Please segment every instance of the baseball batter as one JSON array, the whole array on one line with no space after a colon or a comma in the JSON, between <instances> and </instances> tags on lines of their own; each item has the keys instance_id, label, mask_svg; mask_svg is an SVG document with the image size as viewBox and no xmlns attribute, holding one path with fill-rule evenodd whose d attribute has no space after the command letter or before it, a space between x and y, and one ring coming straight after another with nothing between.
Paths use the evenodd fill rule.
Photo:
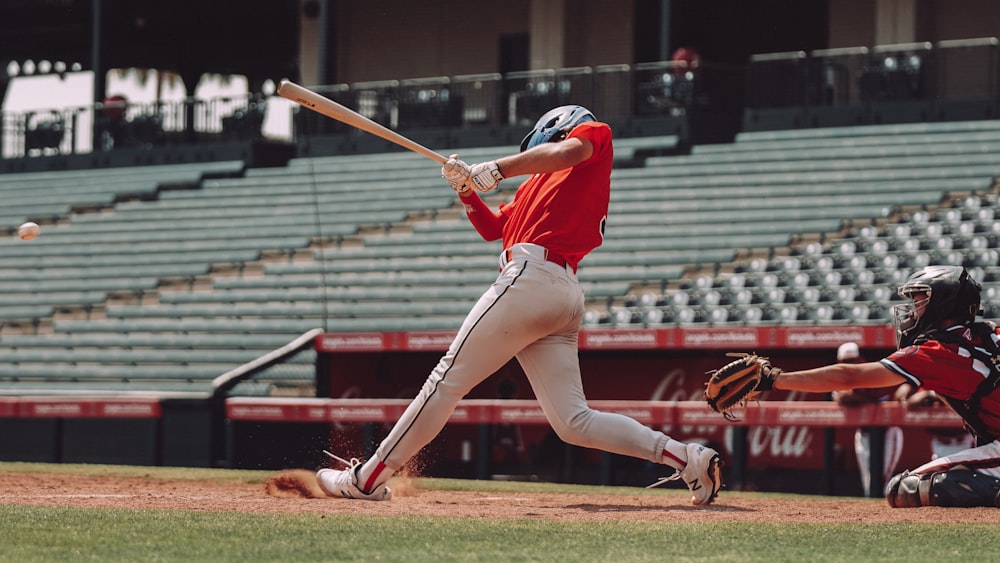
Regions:
<instances>
[{"instance_id":1,"label":"baseball batter","mask_svg":"<svg viewBox=\"0 0 1000 563\"><path fill-rule=\"evenodd\" d=\"M355 499L388 500L392 496L386 481L441 431L457 403L475 387L516 356L542 409L557 435L565 442L665 464L677 470L670 478L682 478L691 491L693 505L712 503L722 485L718 452L698 444L684 444L623 415L596 411L588 406L582 385L578 357L578 336L585 302L576 274L578 265L587 254L602 243L609 202L613 153L611 128L581 106L562 106L545 113L523 141L519 153L470 166L454 155L442 166L442 175L459 195L471 224L486 241L502 239L503 249L499 258L499 275L470 311L449 348L396 424L367 462L341 460L348 466L343 470L321 469L316 476L328 495ZM492 211L477 194L494 190L505 177L531 175L519 187L512 202Z\"/></svg>"}]
</instances>

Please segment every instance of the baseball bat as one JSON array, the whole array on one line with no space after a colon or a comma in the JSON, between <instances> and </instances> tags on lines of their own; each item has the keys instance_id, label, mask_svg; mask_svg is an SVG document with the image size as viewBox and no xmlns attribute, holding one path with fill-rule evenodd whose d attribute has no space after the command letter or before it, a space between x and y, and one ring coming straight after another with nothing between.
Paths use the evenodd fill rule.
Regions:
<instances>
[{"instance_id":1,"label":"baseball bat","mask_svg":"<svg viewBox=\"0 0 1000 563\"><path fill-rule=\"evenodd\" d=\"M288 80L281 80L276 91L281 96L328 117L377 136L442 164L448 161L446 157L392 130L387 128L356 112L336 102L306 88Z\"/></svg>"}]
</instances>

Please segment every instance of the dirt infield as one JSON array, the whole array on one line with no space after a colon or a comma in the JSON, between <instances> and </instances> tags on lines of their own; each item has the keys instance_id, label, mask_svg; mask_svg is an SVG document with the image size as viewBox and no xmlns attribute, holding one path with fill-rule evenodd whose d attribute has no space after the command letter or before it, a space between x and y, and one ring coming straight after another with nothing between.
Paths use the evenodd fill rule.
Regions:
<instances>
[{"instance_id":1,"label":"dirt infield","mask_svg":"<svg viewBox=\"0 0 1000 563\"><path fill-rule=\"evenodd\" d=\"M265 484L240 484L151 478L85 477L74 475L17 473L0 473L0 504L121 508L231 511L254 513L307 514L428 515L473 518L537 518L567 521L638 520L785 522L827 523L948 522L996 522L997 510L988 508L962 509L931 508L891 509L883 501L839 497L765 498L725 490L713 505L696 508L686 503L687 497L673 494L635 495L470 492L420 490L414 481L404 478L394 478L394 498L388 502L370 502L323 498L312 473L304 470L293 470L274 474Z\"/></svg>"}]
</instances>

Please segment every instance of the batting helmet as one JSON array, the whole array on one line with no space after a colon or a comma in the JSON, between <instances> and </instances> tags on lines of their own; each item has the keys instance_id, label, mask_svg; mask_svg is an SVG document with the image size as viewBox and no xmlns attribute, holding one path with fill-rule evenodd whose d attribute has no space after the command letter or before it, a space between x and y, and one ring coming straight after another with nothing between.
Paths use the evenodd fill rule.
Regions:
<instances>
[{"instance_id":1,"label":"batting helmet","mask_svg":"<svg viewBox=\"0 0 1000 563\"><path fill-rule=\"evenodd\" d=\"M525 136L521 143L520 148L521 152L547 142L564 140L571 130L581 123L589 121L597 121L592 112L582 106L574 105L565 105L553 109L544 114L536 123L532 131Z\"/></svg>"},{"instance_id":2,"label":"batting helmet","mask_svg":"<svg viewBox=\"0 0 1000 563\"><path fill-rule=\"evenodd\" d=\"M914 272L898 289L899 296L910 301L893 307L897 337L897 343L900 348L912 345L917 336L932 328L945 319L951 319L963 322L972 322L980 311L981 285L971 277L965 268L960 266L928 266Z\"/></svg>"}]
</instances>

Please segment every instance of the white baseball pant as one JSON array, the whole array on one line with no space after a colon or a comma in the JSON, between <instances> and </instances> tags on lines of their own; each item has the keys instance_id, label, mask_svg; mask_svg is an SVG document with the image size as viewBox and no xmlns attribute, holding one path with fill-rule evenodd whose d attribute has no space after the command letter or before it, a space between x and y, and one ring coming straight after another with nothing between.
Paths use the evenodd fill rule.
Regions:
<instances>
[{"instance_id":1,"label":"white baseball pant","mask_svg":"<svg viewBox=\"0 0 1000 563\"><path fill-rule=\"evenodd\" d=\"M547 261L545 248L536 245L519 244L502 254L500 275L471 310L447 351L426 380L422 388L378 448L374 457L394 471L399 471L404 464L440 432L459 401L476 386L515 357L524 370L542 410L556 433L564 442L661 463L668 436L624 415L600 412L588 407L582 384L578 354L578 336L584 308L584 295L572 268Z\"/></svg>"},{"instance_id":2,"label":"white baseball pant","mask_svg":"<svg viewBox=\"0 0 1000 563\"><path fill-rule=\"evenodd\" d=\"M895 472L895 468L902 454L904 435L903 430L898 427L889 427L885 429L884 446L883 483L888 483ZM858 463L864 495L869 497L871 486L870 458L871 458L870 436L868 432L858 429L855 433L854 439L855 451Z\"/></svg>"}]
</instances>

